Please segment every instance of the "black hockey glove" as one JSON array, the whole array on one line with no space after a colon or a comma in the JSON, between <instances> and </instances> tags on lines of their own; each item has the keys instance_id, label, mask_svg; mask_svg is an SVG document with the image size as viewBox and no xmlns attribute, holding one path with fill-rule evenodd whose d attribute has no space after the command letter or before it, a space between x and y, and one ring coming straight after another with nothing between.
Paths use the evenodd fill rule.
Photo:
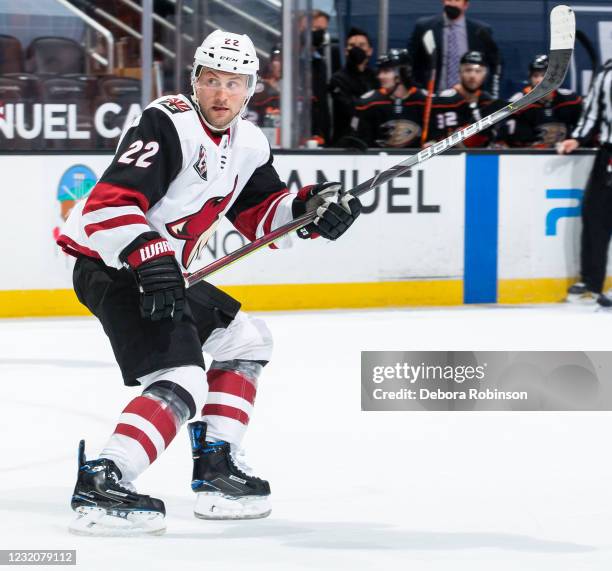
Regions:
<instances>
[{"instance_id":1,"label":"black hockey glove","mask_svg":"<svg viewBox=\"0 0 612 571\"><path fill-rule=\"evenodd\" d=\"M328 182L315 185L306 186L299 191L293 203L292 212L295 219L307 212L316 211L317 217L312 223L296 231L301 238L315 238L320 235L330 240L336 240L349 228L361 212L362 205L358 198L349 194L340 194L341 184L334 182Z\"/></svg>"},{"instance_id":2,"label":"black hockey glove","mask_svg":"<svg viewBox=\"0 0 612 571\"><path fill-rule=\"evenodd\" d=\"M120 259L134 274L141 293L140 298L141 315L154 321L169 318L179 320L183 313L185 294L185 282L173 251L169 243L156 232L147 232L138 237L120 254Z\"/></svg>"}]
</instances>

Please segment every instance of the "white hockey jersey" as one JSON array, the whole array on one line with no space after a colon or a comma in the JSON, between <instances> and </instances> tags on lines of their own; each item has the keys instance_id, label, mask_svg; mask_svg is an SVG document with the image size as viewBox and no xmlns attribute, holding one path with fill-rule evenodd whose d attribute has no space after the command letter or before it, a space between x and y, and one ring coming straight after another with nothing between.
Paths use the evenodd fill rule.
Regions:
<instances>
[{"instance_id":1,"label":"white hockey jersey","mask_svg":"<svg viewBox=\"0 0 612 571\"><path fill-rule=\"evenodd\" d=\"M123 250L143 233L154 231L170 242L180 266L187 272L214 232L222 216L226 216L241 233L252 240L292 220L292 205L295 195L289 192L273 167L273 159L267 139L260 129L242 118L222 136L214 134L203 123L190 98L184 95L163 97L151 103L125 133L112 162L93 189L87 200L75 205L57 241L64 251L75 256L84 255L102 259L106 265L117 268L123 267L119 257Z\"/></svg>"}]
</instances>

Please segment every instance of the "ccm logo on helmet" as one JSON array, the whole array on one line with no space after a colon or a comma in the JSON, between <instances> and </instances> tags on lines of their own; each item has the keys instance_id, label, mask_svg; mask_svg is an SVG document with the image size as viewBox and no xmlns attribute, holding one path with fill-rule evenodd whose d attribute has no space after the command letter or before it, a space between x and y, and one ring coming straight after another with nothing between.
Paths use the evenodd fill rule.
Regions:
<instances>
[{"instance_id":1,"label":"ccm logo on helmet","mask_svg":"<svg viewBox=\"0 0 612 571\"><path fill-rule=\"evenodd\" d=\"M228 56L220 56L219 60L227 60L235 62L238 62L239 60L235 58Z\"/></svg>"}]
</instances>

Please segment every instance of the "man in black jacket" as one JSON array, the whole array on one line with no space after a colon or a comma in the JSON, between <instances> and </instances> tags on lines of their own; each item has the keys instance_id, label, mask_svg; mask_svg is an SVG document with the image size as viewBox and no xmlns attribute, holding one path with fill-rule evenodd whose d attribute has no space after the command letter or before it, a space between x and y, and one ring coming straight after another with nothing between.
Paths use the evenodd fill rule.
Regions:
<instances>
[{"instance_id":1,"label":"man in black jacket","mask_svg":"<svg viewBox=\"0 0 612 571\"><path fill-rule=\"evenodd\" d=\"M332 75L329 86L333 102L333 129L332 140L333 146L345 146L350 143L343 142L342 139L352 134L351 121L354 114L355 105L363 94L379 87L379 83L375 71L368 66L368 61L372 54L372 47L369 37L365 31L353 27L348 34L346 48L346 65L341 69Z\"/></svg>"},{"instance_id":2,"label":"man in black jacket","mask_svg":"<svg viewBox=\"0 0 612 571\"><path fill-rule=\"evenodd\" d=\"M501 61L498 47L492 37L492 30L487 24L466 18L465 14L469 6L469 0L443 0L443 13L435 16L420 18L416 23L409 45L409 50L414 60L414 76L417 83L425 85L429 78L430 70L429 58L422 39L427 31L432 30L437 48L436 71L436 91L440 92L457 84L459 80L460 59L467 51L478 51L484 53L490 73L486 87L496 98L499 94L499 80L501 72Z\"/></svg>"}]
</instances>

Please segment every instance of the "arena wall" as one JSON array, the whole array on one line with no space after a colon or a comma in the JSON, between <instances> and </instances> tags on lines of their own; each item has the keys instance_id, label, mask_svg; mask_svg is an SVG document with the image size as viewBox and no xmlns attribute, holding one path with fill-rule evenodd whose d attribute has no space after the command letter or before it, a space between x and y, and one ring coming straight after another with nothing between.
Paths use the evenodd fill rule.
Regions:
<instances>
[{"instance_id":1,"label":"arena wall","mask_svg":"<svg viewBox=\"0 0 612 571\"><path fill-rule=\"evenodd\" d=\"M593 158L589 151L563 158L549 152L538 153L490 152L454 152L435 158L414 171L363 197L364 213L350 233L337 242L295 240L292 249L260 251L212 277L211 281L243 301L245 309L264 310L539 302L561 301L568 284L577 277L581 198ZM111 154L44 155L14 154L0 156L6 192L14 197L2 210L0 253L4 269L0 286L0 313L2 317L87 314L70 289L73 259L60 252L53 239L62 223L60 199L83 197L111 160ZM279 152L275 158L276 169L293 190L317 180L342 180L348 188L403 160L397 153L344 154L319 152ZM199 260L202 266L243 244L245 240L225 220Z\"/></svg>"}]
</instances>

